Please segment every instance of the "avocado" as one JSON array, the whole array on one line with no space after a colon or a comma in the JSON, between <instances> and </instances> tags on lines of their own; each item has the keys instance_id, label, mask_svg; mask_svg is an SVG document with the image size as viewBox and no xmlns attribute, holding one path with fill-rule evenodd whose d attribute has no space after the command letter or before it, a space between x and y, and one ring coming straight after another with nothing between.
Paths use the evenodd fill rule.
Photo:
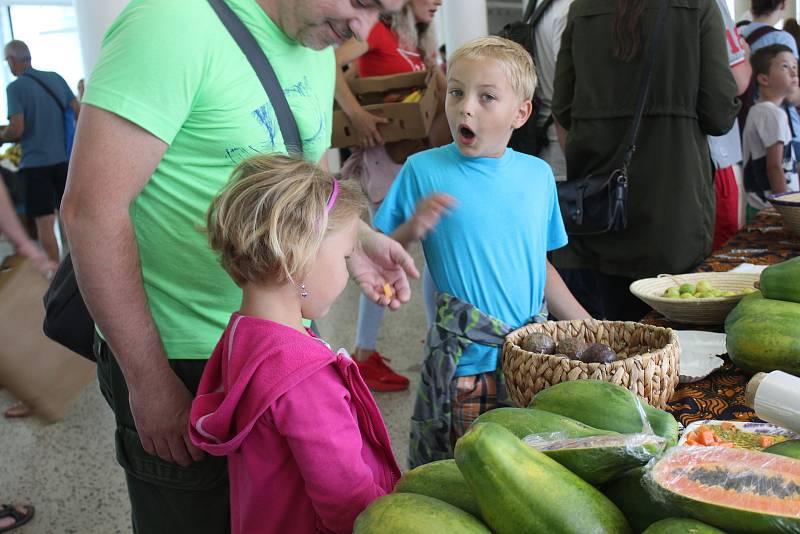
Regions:
<instances>
[{"instance_id":1,"label":"avocado","mask_svg":"<svg viewBox=\"0 0 800 534\"><path fill-rule=\"evenodd\" d=\"M549 335L541 332L534 332L525 336L519 346L524 350L536 353L548 354L553 354L555 346L555 343Z\"/></svg>"},{"instance_id":2,"label":"avocado","mask_svg":"<svg viewBox=\"0 0 800 534\"><path fill-rule=\"evenodd\" d=\"M563 354L572 359L579 359L586 347L586 343L582 339L570 337L572 338L566 338L558 342L555 347L554 352L559 354Z\"/></svg>"},{"instance_id":3,"label":"avocado","mask_svg":"<svg viewBox=\"0 0 800 534\"><path fill-rule=\"evenodd\" d=\"M617 353L610 347L602 343L594 343L587 346L580 356L581 361L588 363L610 363L617 360Z\"/></svg>"}]
</instances>

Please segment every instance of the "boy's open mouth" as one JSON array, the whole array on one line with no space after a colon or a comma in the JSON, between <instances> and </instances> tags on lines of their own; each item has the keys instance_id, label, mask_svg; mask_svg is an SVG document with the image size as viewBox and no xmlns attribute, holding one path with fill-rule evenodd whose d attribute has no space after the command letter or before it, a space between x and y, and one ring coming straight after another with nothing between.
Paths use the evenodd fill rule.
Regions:
<instances>
[{"instance_id":1,"label":"boy's open mouth","mask_svg":"<svg viewBox=\"0 0 800 534\"><path fill-rule=\"evenodd\" d=\"M462 144L466 145L470 145L475 142L476 135L474 131L469 127L464 124L460 124L458 128L458 134L459 140Z\"/></svg>"}]
</instances>

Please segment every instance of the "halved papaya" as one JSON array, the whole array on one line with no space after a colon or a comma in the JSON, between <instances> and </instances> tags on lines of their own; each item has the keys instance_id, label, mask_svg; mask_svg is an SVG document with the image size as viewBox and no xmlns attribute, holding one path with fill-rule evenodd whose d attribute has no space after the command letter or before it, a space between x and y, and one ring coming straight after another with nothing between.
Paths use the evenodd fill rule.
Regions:
<instances>
[{"instance_id":1,"label":"halved papaya","mask_svg":"<svg viewBox=\"0 0 800 534\"><path fill-rule=\"evenodd\" d=\"M718 447L677 447L670 450L651 468L646 477L646 484L651 496L696 519L730 532L766 533L785 532L800 532L800 461L786 457L742 449Z\"/></svg>"}]
</instances>

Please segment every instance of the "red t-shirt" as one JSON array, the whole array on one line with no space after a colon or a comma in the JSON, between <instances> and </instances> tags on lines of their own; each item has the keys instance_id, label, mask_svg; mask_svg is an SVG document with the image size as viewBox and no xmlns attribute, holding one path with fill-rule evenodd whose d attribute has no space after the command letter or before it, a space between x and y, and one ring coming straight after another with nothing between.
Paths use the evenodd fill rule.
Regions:
<instances>
[{"instance_id":1,"label":"red t-shirt","mask_svg":"<svg viewBox=\"0 0 800 534\"><path fill-rule=\"evenodd\" d=\"M370 50L358 59L359 76L363 77L388 75L425 70L425 65L419 49L413 51L401 49L397 35L384 22L379 21L370 32L367 42Z\"/></svg>"}]
</instances>

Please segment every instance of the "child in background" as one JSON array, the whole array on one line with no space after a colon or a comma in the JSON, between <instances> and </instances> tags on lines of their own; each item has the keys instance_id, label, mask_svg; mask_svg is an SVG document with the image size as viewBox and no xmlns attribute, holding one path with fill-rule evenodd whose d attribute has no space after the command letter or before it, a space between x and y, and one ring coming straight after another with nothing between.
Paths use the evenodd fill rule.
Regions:
<instances>
[{"instance_id":1,"label":"child in background","mask_svg":"<svg viewBox=\"0 0 800 534\"><path fill-rule=\"evenodd\" d=\"M759 88L759 100L749 111L742 138L743 145L744 181L746 191L748 221L760 210L770 206L766 199L768 195L797 189L797 159L792 147L792 134L787 114L784 107L785 99L797 89L798 83L797 62L790 48L784 45L770 45L759 49L751 57L753 72Z\"/></svg>"},{"instance_id":2,"label":"child in background","mask_svg":"<svg viewBox=\"0 0 800 534\"><path fill-rule=\"evenodd\" d=\"M325 315L348 281L347 259L356 245L356 228L367 205L358 185L351 181L340 182L308 162L280 155L253 157L238 166L226 188L212 202L207 219L210 244L221 256L221 264L244 292L240 311L233 314L204 372L190 415L190 433L193 443L210 454L228 456L232 534L256 532L351 532L356 516L375 498L391 492L400 474L381 415L356 366L343 349L337 354L303 325L303 318L317 319Z\"/></svg>"},{"instance_id":3,"label":"child in background","mask_svg":"<svg viewBox=\"0 0 800 534\"><path fill-rule=\"evenodd\" d=\"M374 225L406 246L420 239L437 293L437 318L427 337L427 355L413 415L409 459L411 467L451 456L454 443L478 415L505 402L506 396L497 360L506 333L535 319L545 298L551 313L561 319L590 318L587 312L576 301L546 257L547 252L568 243L559 209L555 181L551 169L543 160L505 148L514 129L524 124L531 113L536 77L531 56L518 44L494 36L470 41L451 55L447 78L446 115L455 143L411 156L390 189L374 220Z\"/></svg>"}]
</instances>

